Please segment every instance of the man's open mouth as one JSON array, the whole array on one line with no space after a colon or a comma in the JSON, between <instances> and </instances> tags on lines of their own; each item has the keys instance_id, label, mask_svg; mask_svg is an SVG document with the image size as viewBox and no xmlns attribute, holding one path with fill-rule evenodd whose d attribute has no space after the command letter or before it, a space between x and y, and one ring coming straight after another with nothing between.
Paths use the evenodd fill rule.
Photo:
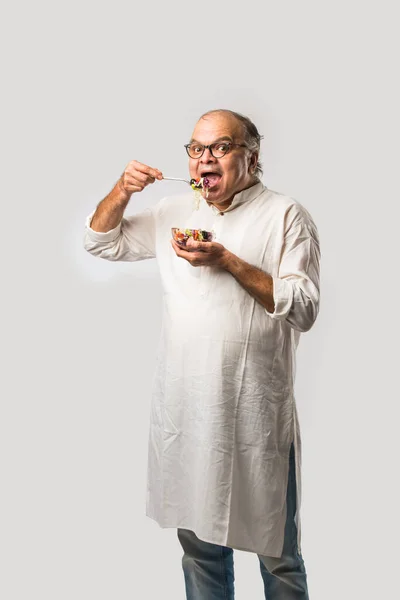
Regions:
<instances>
[{"instance_id":1,"label":"man's open mouth","mask_svg":"<svg viewBox=\"0 0 400 600\"><path fill-rule=\"evenodd\" d=\"M207 178L208 182L208 188L210 189L219 183L222 177L219 173L211 172L204 172L200 175L204 178Z\"/></svg>"}]
</instances>

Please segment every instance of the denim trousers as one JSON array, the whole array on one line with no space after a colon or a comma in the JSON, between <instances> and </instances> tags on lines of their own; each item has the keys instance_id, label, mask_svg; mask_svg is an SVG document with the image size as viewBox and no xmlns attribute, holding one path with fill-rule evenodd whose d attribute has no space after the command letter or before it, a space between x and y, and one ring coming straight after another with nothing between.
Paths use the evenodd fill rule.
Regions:
<instances>
[{"instance_id":1,"label":"denim trousers","mask_svg":"<svg viewBox=\"0 0 400 600\"><path fill-rule=\"evenodd\" d=\"M193 531L178 528L177 533L184 552L182 562L186 591L186 600L234 600L234 572L233 549L200 540ZM296 511L296 486L294 444L290 448L289 473L287 492L287 516L285 528L283 552L280 558L258 555L260 570L263 581L266 600L309 600L307 582L307 577L303 558L297 547L297 529L294 519Z\"/></svg>"}]
</instances>

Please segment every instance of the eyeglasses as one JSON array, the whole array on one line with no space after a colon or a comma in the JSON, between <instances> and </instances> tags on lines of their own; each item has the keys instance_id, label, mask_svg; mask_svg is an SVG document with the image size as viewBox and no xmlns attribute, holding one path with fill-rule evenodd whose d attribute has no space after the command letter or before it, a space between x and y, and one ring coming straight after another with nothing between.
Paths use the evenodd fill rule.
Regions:
<instances>
[{"instance_id":1,"label":"eyeglasses","mask_svg":"<svg viewBox=\"0 0 400 600\"><path fill-rule=\"evenodd\" d=\"M230 151L232 147L236 146L241 147L248 147L244 144L238 144L230 142L216 142L209 145L205 145L196 143L190 143L185 145L186 151L190 158L197 159L201 158L206 148L210 150L211 155L215 158L221 158Z\"/></svg>"}]
</instances>

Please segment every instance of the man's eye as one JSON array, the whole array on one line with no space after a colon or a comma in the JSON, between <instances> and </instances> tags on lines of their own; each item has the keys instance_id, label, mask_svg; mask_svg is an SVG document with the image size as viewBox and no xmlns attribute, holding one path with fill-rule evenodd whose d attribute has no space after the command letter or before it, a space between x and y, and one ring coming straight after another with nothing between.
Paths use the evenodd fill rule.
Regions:
<instances>
[{"instance_id":1,"label":"man's eye","mask_svg":"<svg viewBox=\"0 0 400 600\"><path fill-rule=\"evenodd\" d=\"M200 153L202 150L202 146L198 145L192 145L191 148L192 151L196 153Z\"/></svg>"},{"instance_id":2,"label":"man's eye","mask_svg":"<svg viewBox=\"0 0 400 600\"><path fill-rule=\"evenodd\" d=\"M217 144L216 149L221 152L226 152L228 150L229 146L229 144L223 143L219 144Z\"/></svg>"}]
</instances>

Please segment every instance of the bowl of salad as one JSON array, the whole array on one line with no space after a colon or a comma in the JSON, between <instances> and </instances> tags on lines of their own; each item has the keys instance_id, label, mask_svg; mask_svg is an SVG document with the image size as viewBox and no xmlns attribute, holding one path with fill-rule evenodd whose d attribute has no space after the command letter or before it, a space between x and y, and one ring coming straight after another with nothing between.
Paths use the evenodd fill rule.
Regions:
<instances>
[{"instance_id":1,"label":"bowl of salad","mask_svg":"<svg viewBox=\"0 0 400 600\"><path fill-rule=\"evenodd\" d=\"M171 228L173 238L176 242L182 246L186 246L187 241L190 237L196 241L203 241L210 242L215 240L215 232L198 229L191 229Z\"/></svg>"}]
</instances>

